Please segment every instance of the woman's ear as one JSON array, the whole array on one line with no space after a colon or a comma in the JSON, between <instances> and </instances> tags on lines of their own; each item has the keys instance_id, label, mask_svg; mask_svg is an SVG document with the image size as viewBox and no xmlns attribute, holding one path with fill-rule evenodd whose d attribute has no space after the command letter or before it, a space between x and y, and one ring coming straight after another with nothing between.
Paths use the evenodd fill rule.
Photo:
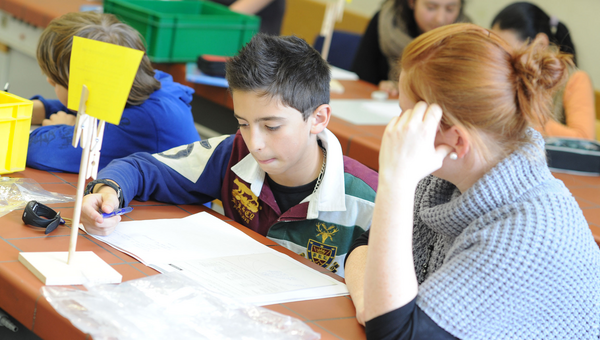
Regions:
<instances>
[{"instance_id":1,"label":"woman's ear","mask_svg":"<svg viewBox=\"0 0 600 340\"><path fill-rule=\"evenodd\" d=\"M453 148L453 152L455 152L459 159L464 157L470 151L471 137L464 128L455 125L445 130L440 130L438 140L440 144L446 144Z\"/></svg>"},{"instance_id":2,"label":"woman's ear","mask_svg":"<svg viewBox=\"0 0 600 340\"><path fill-rule=\"evenodd\" d=\"M415 1L417 0L408 0L407 2L409 7L413 10L414 10L415 6Z\"/></svg>"},{"instance_id":3,"label":"woman's ear","mask_svg":"<svg viewBox=\"0 0 600 340\"><path fill-rule=\"evenodd\" d=\"M327 126L329 122L331 115L331 108L329 104L323 104L318 107L313 112L309 118L311 125L310 133L315 135L323 131Z\"/></svg>"}]
</instances>

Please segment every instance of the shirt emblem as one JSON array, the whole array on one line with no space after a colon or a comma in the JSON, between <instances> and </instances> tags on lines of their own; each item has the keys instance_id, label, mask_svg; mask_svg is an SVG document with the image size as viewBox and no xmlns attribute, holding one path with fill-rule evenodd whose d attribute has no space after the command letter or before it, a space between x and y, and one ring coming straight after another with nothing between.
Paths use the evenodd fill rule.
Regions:
<instances>
[{"instance_id":1,"label":"shirt emblem","mask_svg":"<svg viewBox=\"0 0 600 340\"><path fill-rule=\"evenodd\" d=\"M232 199L233 207L238 213L243 220L248 224L255 216L258 211L259 207L258 199L250 189L243 183L237 178L235 178L234 181L235 186L232 191Z\"/></svg>"},{"instance_id":2,"label":"shirt emblem","mask_svg":"<svg viewBox=\"0 0 600 340\"><path fill-rule=\"evenodd\" d=\"M333 236L340 230L334 225L328 227L323 223L317 223L317 236L322 238L321 242L311 239L308 240L307 249L308 259L320 266L327 268L331 265L337 254L337 247L335 246L324 244L328 240L333 241ZM335 272L336 267L331 271Z\"/></svg>"}]
</instances>

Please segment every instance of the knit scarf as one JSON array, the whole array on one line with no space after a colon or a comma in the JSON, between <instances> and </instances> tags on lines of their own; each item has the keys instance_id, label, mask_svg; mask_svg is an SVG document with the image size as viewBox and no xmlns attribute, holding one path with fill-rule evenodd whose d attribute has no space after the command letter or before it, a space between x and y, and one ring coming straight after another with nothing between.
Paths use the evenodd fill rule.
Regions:
<instances>
[{"instance_id":1,"label":"knit scarf","mask_svg":"<svg viewBox=\"0 0 600 340\"><path fill-rule=\"evenodd\" d=\"M414 38L409 35L406 23L399 18L394 0L386 0L383 4L379 14L378 30L379 38L379 43L381 51L386 58L389 66L388 79L397 81L399 77L399 60L401 57L404 49ZM456 22L470 22L469 18L462 13L458 18Z\"/></svg>"},{"instance_id":2,"label":"knit scarf","mask_svg":"<svg viewBox=\"0 0 600 340\"><path fill-rule=\"evenodd\" d=\"M423 180L417 190L415 206L414 253L417 278L420 285L417 303L437 324L456 337L463 339L598 339L600 318L600 250L594 241L587 223L577 203L566 187L549 172L543 152L543 138L535 130L529 129L534 142L516 151L497 165L462 195L450 182L431 176Z\"/></svg>"}]
</instances>

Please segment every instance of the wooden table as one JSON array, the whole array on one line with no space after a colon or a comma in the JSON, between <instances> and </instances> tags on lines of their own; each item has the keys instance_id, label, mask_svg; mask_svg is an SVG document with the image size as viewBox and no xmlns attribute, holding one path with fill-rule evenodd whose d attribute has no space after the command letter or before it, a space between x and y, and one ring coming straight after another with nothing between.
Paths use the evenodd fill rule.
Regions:
<instances>
[{"instance_id":1,"label":"wooden table","mask_svg":"<svg viewBox=\"0 0 600 340\"><path fill-rule=\"evenodd\" d=\"M42 295L40 289L44 285L17 260L19 252L42 251L67 251L69 242L70 227L60 226L49 235L44 235L44 229L24 225L21 218L23 209L12 212L0 218L0 307L32 331L45 340L65 340L90 339L91 337L73 326L67 319L59 315ZM300 319L321 335L321 339L365 339L364 328L358 324L355 318L355 309L349 297L329 298L272 305L265 308ZM124 220L134 220L176 218L182 218L202 211L206 211L222 219L241 230L253 238L323 273L339 279L337 275L330 273L327 269L320 267L266 238L203 206L195 205L182 205L178 206L154 202L140 202L134 201L130 204L136 208L133 212L124 216ZM159 274L154 270L145 266L135 259L96 240L80 232L77 245L77 251L93 251L122 275L124 281ZM7 177L30 178L41 184L43 188L49 191L72 195L76 194L77 174L53 173L31 169L25 171L8 175ZM66 217L72 217L74 201L69 203L51 205Z\"/></svg>"},{"instance_id":2,"label":"wooden table","mask_svg":"<svg viewBox=\"0 0 600 340\"><path fill-rule=\"evenodd\" d=\"M9 13L16 18L24 21L27 23L37 27L44 28L48 25L51 20L69 12L79 12L82 5L101 5L103 0L41 0L2 0L0 3L0 9Z\"/></svg>"}]
</instances>

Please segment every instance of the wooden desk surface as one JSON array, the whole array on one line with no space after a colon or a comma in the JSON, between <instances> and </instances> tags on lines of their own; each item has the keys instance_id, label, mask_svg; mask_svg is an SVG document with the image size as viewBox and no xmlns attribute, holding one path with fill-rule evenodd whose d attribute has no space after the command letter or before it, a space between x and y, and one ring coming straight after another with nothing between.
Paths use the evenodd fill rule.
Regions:
<instances>
[{"instance_id":1,"label":"wooden desk surface","mask_svg":"<svg viewBox=\"0 0 600 340\"><path fill-rule=\"evenodd\" d=\"M44 285L17 260L20 251L67 251L69 242L70 227L60 226L49 235L44 235L44 229L24 225L21 218L23 210L19 209L0 218L0 307L32 331L45 340L74 340L91 338L72 325L68 320L58 314L42 295L40 289ZM307 323L312 329L321 334L321 339L365 339L364 328L359 325L355 318L355 309L349 297L329 298L272 305L265 308L297 318ZM320 267L266 238L202 206L188 205L175 206L156 202L134 202L130 204L136 208L133 212L124 216L124 220L160 219L165 218L182 218L202 211L206 211L226 221L262 243L290 256L295 259L325 274L339 278L324 268ZM124 281L159 274L154 270L145 266L133 258L98 241L80 232L77 245L77 251L93 251L122 275ZM77 174L53 173L31 169L21 172L7 175L7 177L30 178L41 184L43 188L49 191L72 195L76 194ZM58 210L66 217L72 217L74 201L69 203L51 205L54 209Z\"/></svg>"},{"instance_id":2,"label":"wooden desk surface","mask_svg":"<svg viewBox=\"0 0 600 340\"><path fill-rule=\"evenodd\" d=\"M37 27L44 28L48 25L51 20L69 12L79 12L82 5L102 5L102 0L58 0L0 0L0 9L5 11L17 18Z\"/></svg>"}]
</instances>

